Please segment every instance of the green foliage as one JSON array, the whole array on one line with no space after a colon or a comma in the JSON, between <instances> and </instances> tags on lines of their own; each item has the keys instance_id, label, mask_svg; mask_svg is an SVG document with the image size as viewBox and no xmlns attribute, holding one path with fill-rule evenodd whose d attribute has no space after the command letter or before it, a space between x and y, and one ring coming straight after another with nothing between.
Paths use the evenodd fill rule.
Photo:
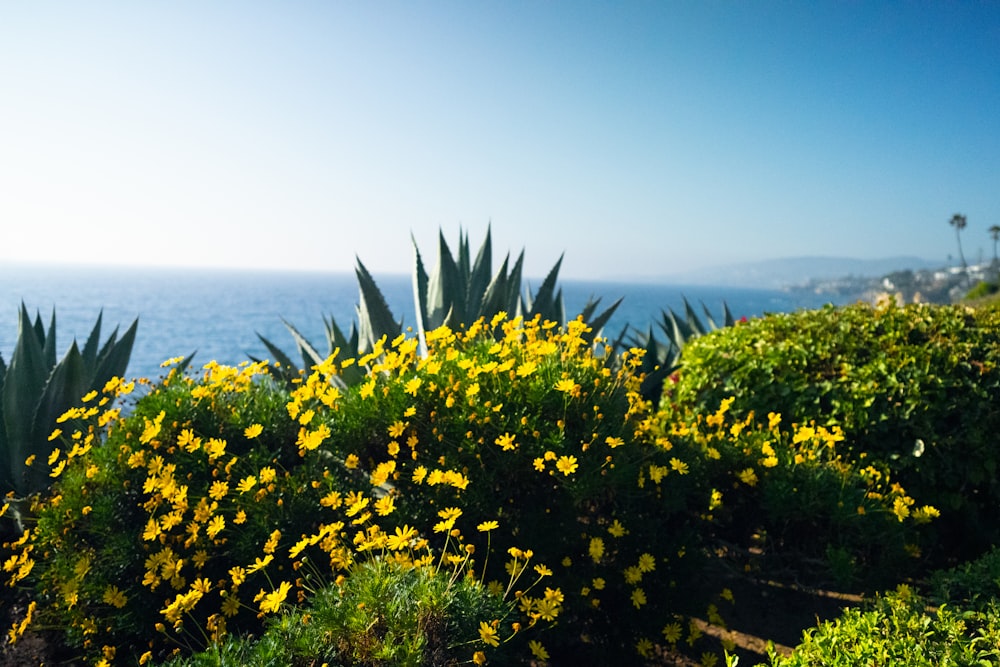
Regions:
<instances>
[{"instance_id":1,"label":"green foliage","mask_svg":"<svg viewBox=\"0 0 1000 667\"><path fill-rule=\"evenodd\" d=\"M771 664L775 667L792 667L870 664L930 666L1000 665L1000 554L1000 549L995 548L981 558L958 567L932 573L926 596L919 595L906 586L876 597L861 608L847 610L840 618L808 631L792 656L784 658L771 654Z\"/></svg>"},{"instance_id":2,"label":"green foliage","mask_svg":"<svg viewBox=\"0 0 1000 667\"><path fill-rule=\"evenodd\" d=\"M18 337L8 367L0 357L0 491L11 492L21 498L47 488L50 480L46 472L25 465L29 457L46 458L54 446L49 436L57 426L57 418L89 392L103 387L111 378L124 373L130 356L138 321L134 322L119 340L116 328L104 343L100 344L101 315L97 320L82 349L74 342L63 358L56 362L56 320L54 311L47 331L38 314L33 324L26 308L22 302L18 322Z\"/></svg>"},{"instance_id":3,"label":"green foliage","mask_svg":"<svg viewBox=\"0 0 1000 667\"><path fill-rule=\"evenodd\" d=\"M1000 431L1000 411L994 398L1000 394L1000 315L994 311L973 311L960 307L898 306L872 307L857 305L769 316L700 337L685 347L679 380L664 393L663 404L703 412L713 410L724 398L733 397L731 409L737 417L773 411L789 422L842 428L845 457L887 467L909 493L943 512L935 548L942 555L976 554L1000 535L994 509L1000 498L996 433Z\"/></svg>"},{"instance_id":4,"label":"green foliage","mask_svg":"<svg viewBox=\"0 0 1000 667\"><path fill-rule=\"evenodd\" d=\"M467 659L467 651L455 638L476 637L481 619L505 619L510 609L500 596L488 593L479 583L464 578L453 582L447 577L418 568L405 568L381 559L357 564L343 583L320 588L303 607L270 619L261 638L228 638L203 652L169 661L164 667L262 667L274 665L290 666L327 664L331 667L396 665L409 666L459 664ZM490 655L490 664L506 664L511 657L501 648Z\"/></svg>"},{"instance_id":5,"label":"green foliage","mask_svg":"<svg viewBox=\"0 0 1000 667\"><path fill-rule=\"evenodd\" d=\"M933 507L919 506L890 476L887 469L849 458L841 449L844 436L838 427L782 424L782 417L771 411L765 419L752 414L739 419L730 412L733 398L724 400L714 414L706 415L694 411L669 413L671 443L704 452L704 483L712 490L708 513L704 515L703 538L725 546L744 568L771 579L792 571L798 583L874 588L883 583L897 581L901 573L913 568L925 525L938 515Z\"/></svg>"},{"instance_id":6,"label":"green foliage","mask_svg":"<svg viewBox=\"0 0 1000 667\"><path fill-rule=\"evenodd\" d=\"M771 664L775 667L853 667L857 665L905 665L909 667L957 667L969 665L1000 665L1000 608L994 600L983 611L969 610L942 605L936 609L928 609L925 600L903 585L897 591L875 598L867 610L849 609L838 619L806 632L804 639L789 658L771 654Z\"/></svg>"},{"instance_id":7,"label":"green foliage","mask_svg":"<svg viewBox=\"0 0 1000 667\"><path fill-rule=\"evenodd\" d=\"M982 609L993 601L1000 598L1000 547L995 546L988 552L974 561L946 570L936 572L930 577L928 597L936 604L958 604L966 608Z\"/></svg>"},{"instance_id":8,"label":"green foliage","mask_svg":"<svg viewBox=\"0 0 1000 667\"><path fill-rule=\"evenodd\" d=\"M988 296L998 293L1000 290L1000 284L988 281L980 281L965 295L964 299L967 300L981 299Z\"/></svg>"}]
</instances>

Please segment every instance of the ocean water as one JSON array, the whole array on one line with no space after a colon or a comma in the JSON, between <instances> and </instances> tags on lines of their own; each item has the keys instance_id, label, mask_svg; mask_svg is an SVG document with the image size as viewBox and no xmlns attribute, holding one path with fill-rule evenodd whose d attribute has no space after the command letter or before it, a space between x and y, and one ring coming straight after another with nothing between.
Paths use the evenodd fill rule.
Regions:
<instances>
[{"instance_id":1,"label":"ocean water","mask_svg":"<svg viewBox=\"0 0 1000 667\"><path fill-rule=\"evenodd\" d=\"M0 266L0 354L8 362L17 337L17 313L23 300L32 316L39 312L47 328L54 307L56 313L57 351L61 357L75 337L82 345L103 308L102 344L117 325L121 334L138 317L139 323L128 376L155 378L162 373L160 365L164 359L195 353L193 368L214 360L224 364L238 364L252 356L265 359L268 353L256 334L267 337L297 361L294 343L282 320L290 322L322 351L326 349L322 317L333 316L346 334L354 319L359 290L354 273L253 272L249 271L31 266ZM756 289L639 283L621 283L560 280L568 317L578 313L589 297L600 297L602 307L611 305L618 297L625 297L603 334L613 337L628 326L646 330L666 307L681 312L685 296L701 316L703 303L719 322L724 301L736 317L756 317L768 312L786 312L821 306L829 297ZM410 278L402 275L374 275L394 314L407 326L415 323ZM534 290L542 279L525 281Z\"/></svg>"}]
</instances>

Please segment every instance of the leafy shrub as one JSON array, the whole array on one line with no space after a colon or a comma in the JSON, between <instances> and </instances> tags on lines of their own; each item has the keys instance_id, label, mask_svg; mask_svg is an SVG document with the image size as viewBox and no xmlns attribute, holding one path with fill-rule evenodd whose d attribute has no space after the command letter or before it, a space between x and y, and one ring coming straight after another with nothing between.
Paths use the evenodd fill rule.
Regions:
<instances>
[{"instance_id":1,"label":"leafy shrub","mask_svg":"<svg viewBox=\"0 0 1000 667\"><path fill-rule=\"evenodd\" d=\"M771 664L777 667L874 664L937 665L1000 665L1000 608L997 598L1000 593L1000 549L995 548L981 558L958 567L936 572L931 576L927 596L918 595L907 586L900 586L893 592L877 597L863 608L847 610L840 618L807 632L802 643L788 659L771 655Z\"/></svg>"},{"instance_id":2,"label":"leafy shrub","mask_svg":"<svg viewBox=\"0 0 1000 667\"><path fill-rule=\"evenodd\" d=\"M774 411L793 424L842 428L845 457L889 467L896 479L915 497L940 509L945 519L937 524L942 533L936 543L942 552L974 555L1000 536L994 509L1000 498L996 433L1000 431L1000 411L995 400L1000 391L1000 314L957 307L894 306L876 308L860 305L772 315L697 338L685 347L678 382L666 388L664 404L702 412L713 412L724 398L735 398L730 408L737 418Z\"/></svg>"},{"instance_id":3,"label":"leafy shrub","mask_svg":"<svg viewBox=\"0 0 1000 667\"><path fill-rule=\"evenodd\" d=\"M958 604L964 607L980 609L994 600L1000 598L1000 547L993 547L989 552L974 561L946 570L935 572L930 579L928 597L936 604Z\"/></svg>"},{"instance_id":4,"label":"leafy shrub","mask_svg":"<svg viewBox=\"0 0 1000 667\"><path fill-rule=\"evenodd\" d=\"M831 667L875 664L882 665L933 666L1000 665L1000 606L993 600L983 611L965 610L944 605L935 609L928 609L925 600L905 586L900 586L895 592L877 597L867 610L849 609L838 619L824 624L805 633L804 640L789 657L770 655L772 667Z\"/></svg>"},{"instance_id":5,"label":"leafy shrub","mask_svg":"<svg viewBox=\"0 0 1000 667\"><path fill-rule=\"evenodd\" d=\"M745 565L767 570L771 577L776 572L793 572L797 581L828 584L874 586L883 581L897 581L901 571L919 551L922 526L938 515L936 508L918 505L899 484L893 482L886 467L852 460L841 449L844 437L838 426L783 425L781 416L771 411L764 420L751 413L739 419L729 410L735 399L726 399L712 415L676 411L660 417L668 420L671 443L688 442L688 447L704 452L704 474L712 495L704 528L705 540L711 537L755 555Z\"/></svg>"},{"instance_id":6,"label":"leafy shrub","mask_svg":"<svg viewBox=\"0 0 1000 667\"><path fill-rule=\"evenodd\" d=\"M165 667L218 667L224 665L247 667L314 665L318 664L363 666L390 665L410 666L431 665L457 665L467 660L467 650L456 638L477 637L482 618L504 619L509 612L501 598L488 592L475 582L462 578L454 581L421 568L404 568L383 559L357 564L342 584L325 587L315 592L304 607L269 619L266 630L259 639L230 637L203 652L170 660ZM505 664L505 652L502 647L490 654L490 664Z\"/></svg>"},{"instance_id":7,"label":"leafy shrub","mask_svg":"<svg viewBox=\"0 0 1000 667\"><path fill-rule=\"evenodd\" d=\"M965 295L964 299L969 300L979 299L985 297L995 294L1000 290L1000 284L988 281L980 281Z\"/></svg>"}]
</instances>

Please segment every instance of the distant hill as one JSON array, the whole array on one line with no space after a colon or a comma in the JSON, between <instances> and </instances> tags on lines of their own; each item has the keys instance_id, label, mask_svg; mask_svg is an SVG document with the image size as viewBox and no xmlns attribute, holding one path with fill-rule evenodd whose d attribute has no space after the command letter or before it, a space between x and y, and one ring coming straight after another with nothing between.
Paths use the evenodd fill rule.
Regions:
<instances>
[{"instance_id":1,"label":"distant hill","mask_svg":"<svg viewBox=\"0 0 1000 667\"><path fill-rule=\"evenodd\" d=\"M832 279L846 277L876 277L908 269L917 270L942 268L943 263L915 257L896 257L876 259L862 259L831 257L795 257L725 265L666 275L661 278L669 283L768 288L777 289L802 285L812 280Z\"/></svg>"}]
</instances>

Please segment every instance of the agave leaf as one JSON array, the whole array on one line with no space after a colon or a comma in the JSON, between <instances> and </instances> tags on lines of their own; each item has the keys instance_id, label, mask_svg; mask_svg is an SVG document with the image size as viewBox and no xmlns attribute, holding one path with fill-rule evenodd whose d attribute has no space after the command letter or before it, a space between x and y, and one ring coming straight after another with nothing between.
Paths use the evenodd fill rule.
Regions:
<instances>
[{"instance_id":1,"label":"agave leaf","mask_svg":"<svg viewBox=\"0 0 1000 667\"><path fill-rule=\"evenodd\" d=\"M621 297L599 315L593 318L593 314L600 302L600 298L593 300L588 300L582 313L585 322L587 322L591 330L585 337L588 342L592 342L596 337L600 336L603 329L614 313L622 302L624 297Z\"/></svg>"},{"instance_id":2,"label":"agave leaf","mask_svg":"<svg viewBox=\"0 0 1000 667\"><path fill-rule=\"evenodd\" d=\"M723 305L723 314L724 326L728 327L735 325L735 320L727 304L724 300Z\"/></svg>"},{"instance_id":3,"label":"agave leaf","mask_svg":"<svg viewBox=\"0 0 1000 667\"><path fill-rule=\"evenodd\" d=\"M307 372L314 366L322 363L323 358L315 349L309 340L303 335L290 323L282 319L286 327L291 334L302 357L303 361L303 369Z\"/></svg>"},{"instance_id":4,"label":"agave leaf","mask_svg":"<svg viewBox=\"0 0 1000 667\"><path fill-rule=\"evenodd\" d=\"M117 327L98 357L96 370L92 369L93 375L89 382L95 387L103 387L111 378L125 376L135 339L138 323L137 317L119 340L114 343Z\"/></svg>"},{"instance_id":5,"label":"agave leaf","mask_svg":"<svg viewBox=\"0 0 1000 667\"><path fill-rule=\"evenodd\" d=\"M686 321L691 330L697 335L703 335L709 331L701 322L693 308L685 297L683 300L684 301Z\"/></svg>"},{"instance_id":6,"label":"agave leaf","mask_svg":"<svg viewBox=\"0 0 1000 667\"><path fill-rule=\"evenodd\" d=\"M504 311L509 313L514 311L508 309L508 296L509 292L507 271L509 260L509 252L497 272L485 287L479 309L481 315L489 320L499 312Z\"/></svg>"},{"instance_id":7,"label":"agave leaf","mask_svg":"<svg viewBox=\"0 0 1000 667\"><path fill-rule=\"evenodd\" d=\"M383 295L368 271L358 258L356 272L359 284L360 300L357 310L359 325L359 353L362 347L371 350L377 341L384 336L391 340L402 332L402 324L395 321Z\"/></svg>"},{"instance_id":8,"label":"agave leaf","mask_svg":"<svg viewBox=\"0 0 1000 667\"><path fill-rule=\"evenodd\" d=\"M524 255L524 251L522 250L509 274L507 286L508 290L505 311L509 314L521 314L521 305L522 303L521 290Z\"/></svg>"},{"instance_id":9,"label":"agave leaf","mask_svg":"<svg viewBox=\"0 0 1000 667\"><path fill-rule=\"evenodd\" d=\"M702 309L704 313L705 319L708 325L708 330L716 330L719 328L706 304L703 302L701 302Z\"/></svg>"},{"instance_id":10,"label":"agave leaf","mask_svg":"<svg viewBox=\"0 0 1000 667\"><path fill-rule=\"evenodd\" d=\"M328 320L324 318L331 355L338 348L346 354L355 355L359 353L359 334L354 322L352 322L349 337L346 337L332 316Z\"/></svg>"},{"instance_id":11,"label":"agave leaf","mask_svg":"<svg viewBox=\"0 0 1000 667\"><path fill-rule=\"evenodd\" d=\"M445 324L449 312L455 310L455 304L465 299L461 292L459 270L445 239L443 233L439 231L439 248L438 263L430 278L427 297L427 329L431 330ZM457 315L464 321L463 313L459 311Z\"/></svg>"},{"instance_id":12,"label":"agave leaf","mask_svg":"<svg viewBox=\"0 0 1000 667\"><path fill-rule=\"evenodd\" d=\"M415 238L411 235L411 239L414 249L413 296L416 315L417 332L421 355L427 354L426 337L428 322L427 300L429 279L427 274Z\"/></svg>"},{"instance_id":13,"label":"agave leaf","mask_svg":"<svg viewBox=\"0 0 1000 667\"><path fill-rule=\"evenodd\" d=\"M679 348L682 348L688 340L694 336L694 332L684 319L683 321L679 316L672 308L668 308L667 311L661 311L663 321L659 324L670 341Z\"/></svg>"},{"instance_id":14,"label":"agave leaf","mask_svg":"<svg viewBox=\"0 0 1000 667\"><path fill-rule=\"evenodd\" d=\"M89 368L94 368L96 365L96 361L98 353L98 348L100 344L100 332L102 323L103 309L100 310L95 325L87 339L81 354L85 364Z\"/></svg>"},{"instance_id":15,"label":"agave leaf","mask_svg":"<svg viewBox=\"0 0 1000 667\"><path fill-rule=\"evenodd\" d=\"M458 256L456 260L456 273L457 283L454 287L454 291L453 295L456 301L460 302L460 311L468 313L469 309L467 303L469 296L469 288L468 279L471 273L470 262L470 253L468 237L468 233L460 230L459 237Z\"/></svg>"},{"instance_id":16,"label":"agave leaf","mask_svg":"<svg viewBox=\"0 0 1000 667\"><path fill-rule=\"evenodd\" d=\"M22 303L18 324L18 336L5 377L2 405L5 418L6 436L6 449L0 457L0 482L4 490L15 489L20 493L24 488L23 483L14 477L16 471L20 470L31 446L32 420L37 404L49 375L49 369L46 363L44 349L38 333L39 326L32 326L26 307ZM40 325L40 320L36 320L36 325Z\"/></svg>"},{"instance_id":17,"label":"agave leaf","mask_svg":"<svg viewBox=\"0 0 1000 667\"><path fill-rule=\"evenodd\" d=\"M488 225L485 239L477 254L476 258L469 275L469 281L467 286L466 309L469 313L476 313L477 317L491 318L496 312L489 312L483 309L486 294L492 282L492 252L491 231ZM506 271L506 260L504 264Z\"/></svg>"},{"instance_id":18,"label":"agave leaf","mask_svg":"<svg viewBox=\"0 0 1000 667\"><path fill-rule=\"evenodd\" d=\"M20 452L20 456L11 463L16 489L21 496L45 489L49 483L47 470L40 464L29 468L23 464L28 455L34 455L40 460L48 457L55 444L47 439L57 424L57 418L78 403L92 386L90 374L75 340L66 355L54 367L43 389L32 417L31 438L26 449ZM17 484L23 479L23 487Z\"/></svg>"},{"instance_id":19,"label":"agave leaf","mask_svg":"<svg viewBox=\"0 0 1000 667\"><path fill-rule=\"evenodd\" d=\"M556 294L550 316L544 313L542 315L543 320L547 319L561 324L565 323L566 319L564 302L563 298L562 289L560 288Z\"/></svg>"},{"instance_id":20,"label":"agave leaf","mask_svg":"<svg viewBox=\"0 0 1000 667\"><path fill-rule=\"evenodd\" d=\"M530 301L526 299L526 317L532 317L537 314L541 314L543 319L557 319L560 323L565 320L555 312L557 308L557 299L555 294L559 271L563 260L562 254L544 280L535 295Z\"/></svg>"},{"instance_id":21,"label":"agave leaf","mask_svg":"<svg viewBox=\"0 0 1000 667\"><path fill-rule=\"evenodd\" d=\"M54 307L53 310L47 335L45 335L43 339L45 364L50 373L56 362L56 315ZM38 324L41 325L41 320L38 318ZM40 327L36 327L36 331L40 331Z\"/></svg>"},{"instance_id":22,"label":"agave leaf","mask_svg":"<svg viewBox=\"0 0 1000 667\"><path fill-rule=\"evenodd\" d=\"M22 302L18 320L18 335L4 381L4 390L2 398L3 410L7 432L6 448L0 461L0 483L5 491L13 489L20 493L25 489L20 475L24 468L25 452L31 447L32 427L32 418L49 374L49 366L45 363L44 330L40 337L41 319L37 318L33 327L27 309Z\"/></svg>"},{"instance_id":23,"label":"agave leaf","mask_svg":"<svg viewBox=\"0 0 1000 667\"><path fill-rule=\"evenodd\" d=\"M272 364L272 371L288 384L300 376L300 370L283 351L258 332L255 332L258 338L268 351ZM254 363L258 363L263 360L248 354L248 356Z\"/></svg>"}]
</instances>

